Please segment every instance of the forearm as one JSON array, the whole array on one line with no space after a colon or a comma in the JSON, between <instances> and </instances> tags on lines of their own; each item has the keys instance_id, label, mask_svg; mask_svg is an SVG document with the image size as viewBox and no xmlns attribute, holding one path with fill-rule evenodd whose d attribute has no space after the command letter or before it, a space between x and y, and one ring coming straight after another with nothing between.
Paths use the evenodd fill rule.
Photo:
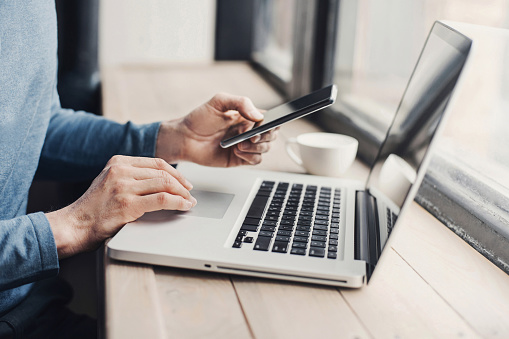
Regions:
<instances>
[{"instance_id":1,"label":"forearm","mask_svg":"<svg viewBox=\"0 0 509 339\"><path fill-rule=\"evenodd\" d=\"M55 276L58 272L59 266L56 248L52 232L48 221L43 213L36 213L8 220L0 220L0 261L2 265L0 277L0 290L4 290L16 287L48 277Z\"/></svg>"},{"instance_id":2,"label":"forearm","mask_svg":"<svg viewBox=\"0 0 509 339\"><path fill-rule=\"evenodd\" d=\"M74 112L70 110L59 109L53 115L49 125L36 176L39 179L72 180L82 180L91 179L97 175L112 156L116 154L138 156L153 157L155 153L156 140L159 128L159 123L144 125L138 125L131 123L121 124L84 112Z\"/></svg>"}]
</instances>

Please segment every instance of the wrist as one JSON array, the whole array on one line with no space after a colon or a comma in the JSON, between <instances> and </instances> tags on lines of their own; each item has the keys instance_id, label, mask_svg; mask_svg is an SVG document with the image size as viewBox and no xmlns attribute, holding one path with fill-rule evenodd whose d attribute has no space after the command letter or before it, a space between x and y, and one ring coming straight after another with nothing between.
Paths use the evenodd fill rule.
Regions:
<instances>
[{"instance_id":1,"label":"wrist","mask_svg":"<svg viewBox=\"0 0 509 339\"><path fill-rule=\"evenodd\" d=\"M162 122L160 126L158 136L157 136L155 157L163 159L169 163L177 163L180 161L184 160L184 151L183 153L185 139L182 130L182 119L175 119L177 120L166 121Z\"/></svg>"},{"instance_id":2,"label":"wrist","mask_svg":"<svg viewBox=\"0 0 509 339\"><path fill-rule=\"evenodd\" d=\"M45 215L49 222L53 235L57 249L59 260L73 255L80 251L76 248L79 242L75 230L76 221L71 212L69 207L67 207L56 211L45 213Z\"/></svg>"}]
</instances>

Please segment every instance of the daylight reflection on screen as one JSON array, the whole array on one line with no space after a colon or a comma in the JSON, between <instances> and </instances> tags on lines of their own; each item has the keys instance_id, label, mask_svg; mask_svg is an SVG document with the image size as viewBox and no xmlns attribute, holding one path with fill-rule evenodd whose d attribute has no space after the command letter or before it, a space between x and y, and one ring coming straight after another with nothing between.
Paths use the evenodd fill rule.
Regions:
<instances>
[{"instance_id":1,"label":"daylight reflection on screen","mask_svg":"<svg viewBox=\"0 0 509 339\"><path fill-rule=\"evenodd\" d=\"M393 123L388 132L387 138L380 150L368 180L367 188L380 204L381 199L396 217L412 185L416 181L417 173L426 153L466 59L469 43L465 46L466 40L455 42L447 29L436 23L428 39L400 104ZM392 227L388 226L387 236L390 232ZM385 233L381 226L381 233Z\"/></svg>"}]
</instances>

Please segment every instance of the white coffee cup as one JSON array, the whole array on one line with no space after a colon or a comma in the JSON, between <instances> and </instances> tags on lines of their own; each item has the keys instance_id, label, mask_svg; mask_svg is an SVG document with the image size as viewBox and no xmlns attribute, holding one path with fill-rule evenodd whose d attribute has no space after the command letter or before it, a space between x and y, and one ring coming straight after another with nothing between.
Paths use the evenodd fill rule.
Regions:
<instances>
[{"instance_id":1,"label":"white coffee cup","mask_svg":"<svg viewBox=\"0 0 509 339\"><path fill-rule=\"evenodd\" d=\"M295 138L288 139L286 143L286 150L291 159L304 168L308 173L323 176L338 176L346 172L352 164L356 157L358 146L358 141L354 138L349 136L338 134L317 132L319 133L310 133L302 134ZM300 156L293 151L292 147L295 143L298 147Z\"/></svg>"}]
</instances>

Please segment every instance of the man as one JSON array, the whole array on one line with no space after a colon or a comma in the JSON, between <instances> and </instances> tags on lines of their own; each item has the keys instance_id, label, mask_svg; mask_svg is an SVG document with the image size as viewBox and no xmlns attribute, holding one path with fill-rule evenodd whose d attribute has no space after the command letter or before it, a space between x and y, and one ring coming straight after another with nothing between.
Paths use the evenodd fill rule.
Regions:
<instances>
[{"instance_id":1,"label":"man","mask_svg":"<svg viewBox=\"0 0 509 339\"><path fill-rule=\"evenodd\" d=\"M275 137L273 132L258 136L229 149L219 148L219 140L249 128L263 116L248 99L220 93L182 119L139 126L131 123L123 125L83 112L75 112L61 108L56 88L57 44L55 5L52 0L14 1L7 0L0 4L0 336L17 337L93 337L95 332L89 319L77 317L62 307L69 297L68 287L57 281L51 284L45 279L57 276L60 259L97 248L105 239L114 235L125 223L135 220L146 212L163 209L174 210L188 210L197 204L191 193L192 186L170 163L186 160L209 166L233 166L259 163ZM67 180L92 178L97 176L85 194L74 203L60 210L26 215L28 190L34 178Z\"/></svg>"}]
</instances>

